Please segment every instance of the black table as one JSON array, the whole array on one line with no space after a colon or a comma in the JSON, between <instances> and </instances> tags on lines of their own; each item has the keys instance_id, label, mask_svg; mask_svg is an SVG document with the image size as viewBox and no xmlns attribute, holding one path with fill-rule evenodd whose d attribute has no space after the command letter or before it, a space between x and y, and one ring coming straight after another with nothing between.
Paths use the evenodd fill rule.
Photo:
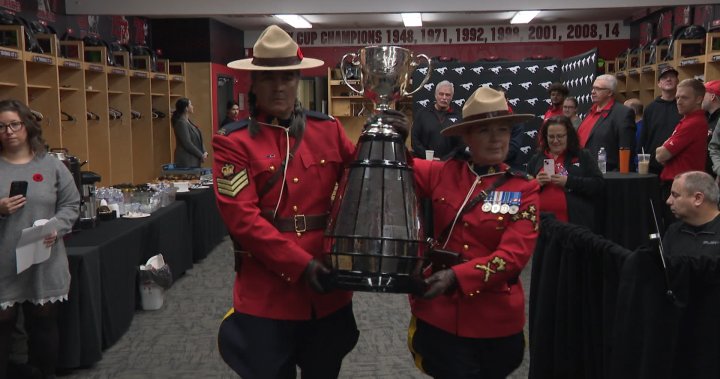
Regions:
<instances>
[{"instance_id":1,"label":"black table","mask_svg":"<svg viewBox=\"0 0 720 379\"><path fill-rule=\"evenodd\" d=\"M596 212L597 216L597 231L608 239L628 249L634 249L649 242L649 233L656 233L649 200L652 199L656 212L661 212L665 200L660 198L658 175L650 174L642 175L635 173L622 174L618 172L609 172L604 174L605 180L604 198L597 202Z\"/></svg>"},{"instance_id":2,"label":"black table","mask_svg":"<svg viewBox=\"0 0 720 379\"><path fill-rule=\"evenodd\" d=\"M72 274L71 290L68 303L61 318L60 328L68 331L61 333L61 346L71 346L73 351L61 355L60 367L76 367L98 361L101 355L100 348L105 349L113 345L129 328L137 305L138 289L136 280L138 267L154 254L162 253L176 279L192 266L191 235L185 202L176 202L155 212L150 217L138 219L122 219L100 222L96 228L82 231L70 237L66 242ZM100 325L101 346L98 346L96 325ZM92 330L77 332L86 326Z\"/></svg>"},{"instance_id":3,"label":"black table","mask_svg":"<svg viewBox=\"0 0 720 379\"><path fill-rule=\"evenodd\" d=\"M68 368L88 366L100 360L102 356L102 332L101 319L102 315L100 279L100 253L98 245L89 247L78 247L68 248L69 270L72 278L67 302L62 303L59 318L59 337L60 341L59 350L59 362L61 368Z\"/></svg>"},{"instance_id":4,"label":"black table","mask_svg":"<svg viewBox=\"0 0 720 379\"><path fill-rule=\"evenodd\" d=\"M188 218L190 222L192 230L192 241L193 261L197 262L205 258L213 248L221 242L227 234L227 230L223 221L217 208L214 191L211 189L205 189L191 190L187 192L176 194L176 200L184 201L187 205Z\"/></svg>"}]
</instances>

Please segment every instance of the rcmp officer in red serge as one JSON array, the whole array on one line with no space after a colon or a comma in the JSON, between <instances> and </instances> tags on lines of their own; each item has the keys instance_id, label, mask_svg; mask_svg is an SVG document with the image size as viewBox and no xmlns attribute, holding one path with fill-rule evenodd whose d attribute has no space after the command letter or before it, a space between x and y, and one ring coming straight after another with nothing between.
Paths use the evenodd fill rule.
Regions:
<instances>
[{"instance_id":1,"label":"rcmp officer in red serge","mask_svg":"<svg viewBox=\"0 0 720 379\"><path fill-rule=\"evenodd\" d=\"M415 177L419 195L432 198L435 222L434 235L441 250L457 253L457 260L449 264L432 258L432 275L425 280L428 287L423 296L411 296L412 319L409 332L409 344L418 368L436 378L504 378L521 364L524 352L524 293L518 276L532 255L538 234L539 216L539 186L524 174L511 171L503 162L508 151L513 124L529 119L534 115L510 114L503 93L481 86L467 101L463 109L463 121L441 131L445 135L458 135L469 148L469 157L452 159L445 162L414 160Z\"/></svg>"},{"instance_id":2,"label":"rcmp officer in red serge","mask_svg":"<svg viewBox=\"0 0 720 379\"><path fill-rule=\"evenodd\" d=\"M224 125L213 138L214 158L213 171L218 207L236 247L236 275L233 290L234 306L222 322L219 333L219 350L225 362L243 378L295 378L297 365L301 370L303 378L337 378L344 356L355 346L358 336L351 300L352 293L343 291L327 292L319 278L329 272L321 257L323 235L335 185L340 180L345 162L352 160L355 148L338 121L321 113L304 110L296 97L301 69L322 66L322 61L303 57L297 45L288 34L276 26L270 26L261 34L253 49L254 58L238 60L227 64L232 68L251 71L252 84L249 96L251 118Z\"/></svg>"}]
</instances>

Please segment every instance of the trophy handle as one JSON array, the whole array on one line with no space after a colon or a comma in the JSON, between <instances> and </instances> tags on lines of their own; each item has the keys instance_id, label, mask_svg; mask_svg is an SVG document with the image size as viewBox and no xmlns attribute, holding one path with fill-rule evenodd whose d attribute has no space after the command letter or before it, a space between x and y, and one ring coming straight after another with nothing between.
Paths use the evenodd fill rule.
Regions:
<instances>
[{"instance_id":1,"label":"trophy handle","mask_svg":"<svg viewBox=\"0 0 720 379\"><path fill-rule=\"evenodd\" d=\"M364 87L361 91L352 86L348 81L347 76L346 78L345 64L347 60L348 57L352 57L353 64L357 58L357 54L353 53L346 53L342 58L340 64L340 68L342 77L345 84L348 87L355 92L361 95L365 94L364 93ZM361 83L362 85L362 81L358 81Z\"/></svg>"},{"instance_id":2,"label":"trophy handle","mask_svg":"<svg viewBox=\"0 0 720 379\"><path fill-rule=\"evenodd\" d=\"M414 58L423 58L427 61L428 67L428 69L422 81L417 87L416 89L410 92L406 92L401 96L407 96L411 95L415 93L426 84L429 79L430 79L432 71L431 62L428 56L424 54L419 54ZM418 65L414 60L411 64L415 66L419 66Z\"/></svg>"}]
</instances>

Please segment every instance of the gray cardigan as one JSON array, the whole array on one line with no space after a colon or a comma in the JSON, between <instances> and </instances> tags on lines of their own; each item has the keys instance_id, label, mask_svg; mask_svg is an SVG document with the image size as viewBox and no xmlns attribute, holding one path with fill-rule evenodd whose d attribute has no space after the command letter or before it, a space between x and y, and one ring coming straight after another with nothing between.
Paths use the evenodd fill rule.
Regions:
<instances>
[{"instance_id":1,"label":"gray cardigan","mask_svg":"<svg viewBox=\"0 0 720 379\"><path fill-rule=\"evenodd\" d=\"M70 282L68 263L62 236L70 232L78 216L80 198L77 188L69 171L59 160L52 156L44 154L25 164L12 164L0 158L0 198L8 197L11 182L17 180L28 181L27 203L16 212L6 217L0 218L0 304L6 305L23 302L27 300L37 303L67 299ZM49 219L54 217L59 221L58 239L53 248L49 259L33 266L20 274L16 273L15 249L22 229L29 227L38 219Z\"/></svg>"},{"instance_id":2,"label":"gray cardigan","mask_svg":"<svg viewBox=\"0 0 720 379\"><path fill-rule=\"evenodd\" d=\"M200 129L195 126L188 118L182 117L178 117L173 120L172 125L174 130L176 141L175 156L175 165L178 167L200 167L202 162L202 158L205 151L203 144L202 135Z\"/></svg>"}]
</instances>

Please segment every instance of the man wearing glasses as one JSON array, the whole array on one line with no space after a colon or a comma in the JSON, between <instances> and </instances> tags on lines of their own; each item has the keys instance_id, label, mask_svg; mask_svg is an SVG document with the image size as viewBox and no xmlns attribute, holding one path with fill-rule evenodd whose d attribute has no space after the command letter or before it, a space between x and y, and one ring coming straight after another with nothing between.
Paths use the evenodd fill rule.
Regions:
<instances>
[{"instance_id":1,"label":"man wearing glasses","mask_svg":"<svg viewBox=\"0 0 720 379\"><path fill-rule=\"evenodd\" d=\"M614 97L617 81L613 75L602 75L597 77L593 84L591 95L593 105L578 129L581 146L589 150L596 158L600 148L604 147L607 153L607 171L617 170L619 166L619 148L627 148L634 152L635 140L635 131L634 112L629 108L615 101Z\"/></svg>"}]
</instances>

